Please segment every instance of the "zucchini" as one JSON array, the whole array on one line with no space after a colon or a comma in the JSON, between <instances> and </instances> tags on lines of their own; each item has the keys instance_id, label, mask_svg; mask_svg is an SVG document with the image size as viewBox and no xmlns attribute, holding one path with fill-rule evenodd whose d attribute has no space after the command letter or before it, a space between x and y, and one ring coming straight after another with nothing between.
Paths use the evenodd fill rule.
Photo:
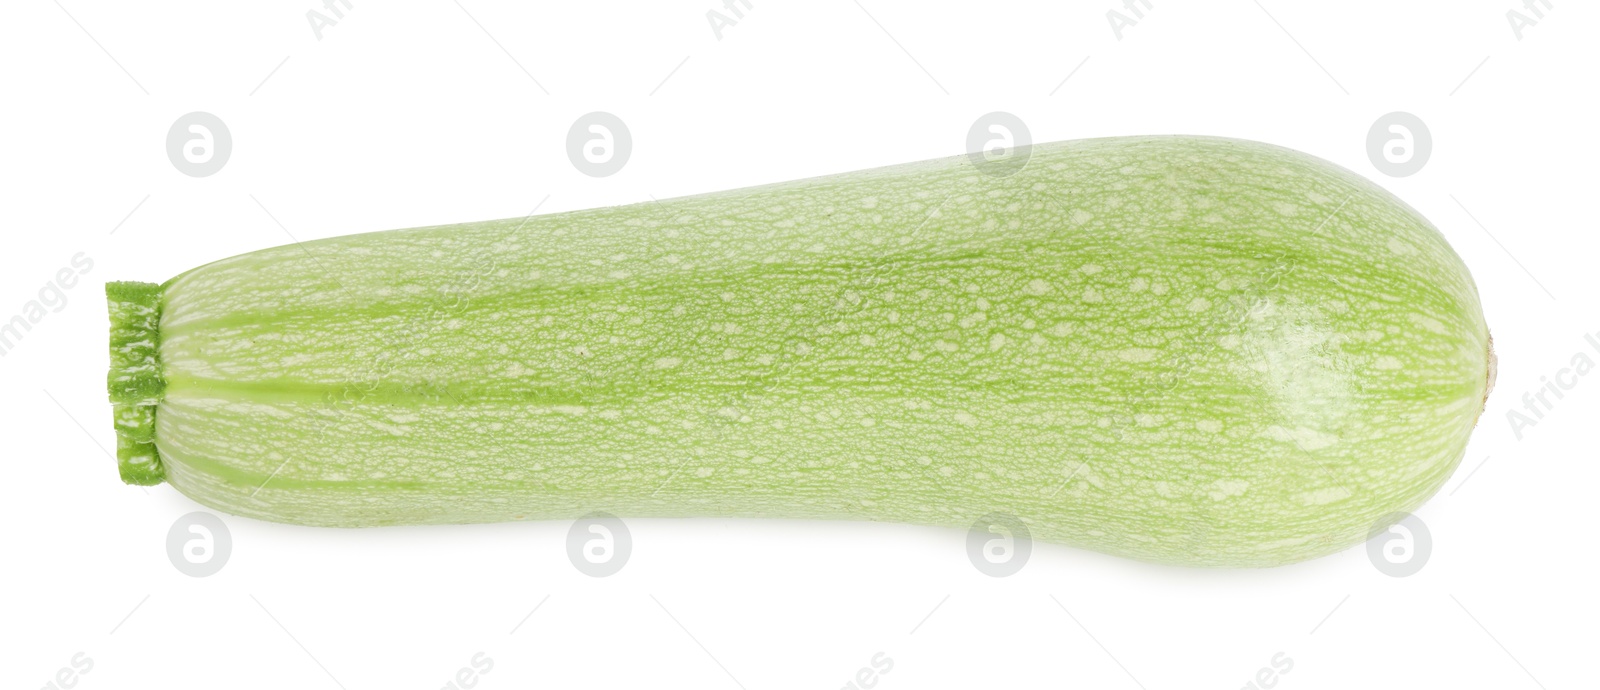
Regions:
<instances>
[{"instance_id":1,"label":"zucchini","mask_svg":"<svg viewBox=\"0 0 1600 690\"><path fill-rule=\"evenodd\" d=\"M1375 523L1424 503L1456 467L1492 383L1491 343L1470 273L1437 231L1413 209L1358 175L1303 153L1259 143L1200 137L1129 137L1034 145L1010 175L983 174L982 159L963 156L660 202L525 218L352 235L252 252L192 269L163 284L110 283L112 391L123 480L140 485L166 481L199 503L227 513L305 525L356 526L573 518L599 510L625 516L732 516L874 520L966 527L982 515L1015 516L1035 538L1148 560L1190 565L1269 566L1325 555L1364 541Z\"/></svg>"}]
</instances>

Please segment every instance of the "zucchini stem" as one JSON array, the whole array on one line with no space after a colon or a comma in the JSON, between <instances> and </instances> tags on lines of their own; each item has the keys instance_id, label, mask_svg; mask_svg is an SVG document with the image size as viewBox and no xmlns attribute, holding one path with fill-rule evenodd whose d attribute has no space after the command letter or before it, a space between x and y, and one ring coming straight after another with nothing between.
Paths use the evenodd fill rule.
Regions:
<instances>
[{"instance_id":1,"label":"zucchini stem","mask_svg":"<svg viewBox=\"0 0 1600 690\"><path fill-rule=\"evenodd\" d=\"M163 293L162 286L151 283L119 281L105 284L110 320L110 367L107 384L110 399L113 404L119 472L125 484L152 485L163 483L165 474L155 443L155 417L158 404L164 396L165 382L162 376L159 355L159 325Z\"/></svg>"}]
</instances>

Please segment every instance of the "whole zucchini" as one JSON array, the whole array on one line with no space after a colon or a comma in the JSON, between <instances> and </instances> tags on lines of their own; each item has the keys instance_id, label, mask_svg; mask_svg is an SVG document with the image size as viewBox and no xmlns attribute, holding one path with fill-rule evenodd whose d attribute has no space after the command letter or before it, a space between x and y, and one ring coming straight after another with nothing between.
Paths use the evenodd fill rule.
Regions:
<instances>
[{"instance_id":1,"label":"whole zucchini","mask_svg":"<svg viewBox=\"0 0 1600 690\"><path fill-rule=\"evenodd\" d=\"M1437 231L1415 211L1362 177L1302 153L1248 141L1190 137L1131 137L1033 145L1022 168L995 176L964 156L654 203L506 220L353 235L258 251L198 267L163 284L109 283L113 364L109 379L125 482L169 483L198 502L229 513L307 525L352 526L571 518L597 510L625 516L747 516L881 520L966 527L988 513L1015 516L1036 538L1165 563L1270 566L1324 555L1363 541L1378 520L1422 504L1457 466L1491 383L1491 345L1471 275Z\"/></svg>"}]
</instances>

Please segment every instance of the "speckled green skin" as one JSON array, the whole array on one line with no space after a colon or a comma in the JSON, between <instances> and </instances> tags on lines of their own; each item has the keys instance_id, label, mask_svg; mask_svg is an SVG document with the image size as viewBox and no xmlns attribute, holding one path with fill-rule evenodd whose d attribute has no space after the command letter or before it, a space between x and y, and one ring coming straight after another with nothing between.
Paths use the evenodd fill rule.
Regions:
<instances>
[{"instance_id":1,"label":"speckled green skin","mask_svg":"<svg viewBox=\"0 0 1600 690\"><path fill-rule=\"evenodd\" d=\"M988 512L1017 516L1035 538L1166 563L1271 566L1331 553L1360 542L1383 516L1421 505L1456 467L1485 396L1488 336L1470 273L1426 219L1372 183L1315 157L1254 142L1190 137L1141 137L1040 144L1020 173L990 177L964 156L629 207L342 237L254 252L193 269L162 286L154 438L164 479L199 502L230 513L301 524L347 526L569 518L597 510L627 516L766 516L898 521L966 528Z\"/></svg>"}]
</instances>

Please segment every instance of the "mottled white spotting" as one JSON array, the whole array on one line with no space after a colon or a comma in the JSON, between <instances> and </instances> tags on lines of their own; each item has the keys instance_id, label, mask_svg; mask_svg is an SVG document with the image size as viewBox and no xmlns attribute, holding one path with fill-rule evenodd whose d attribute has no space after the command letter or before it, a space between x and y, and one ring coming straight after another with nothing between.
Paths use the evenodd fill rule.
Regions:
<instances>
[{"instance_id":1,"label":"mottled white spotting","mask_svg":"<svg viewBox=\"0 0 1600 690\"><path fill-rule=\"evenodd\" d=\"M1374 368L1381 370L1398 370L1403 368L1403 364L1398 358L1388 355L1377 357L1373 364Z\"/></svg>"},{"instance_id":2,"label":"mottled white spotting","mask_svg":"<svg viewBox=\"0 0 1600 690\"><path fill-rule=\"evenodd\" d=\"M1330 202L1332 199L1314 191L1312 191L1307 193L1307 198L1315 204L1320 205Z\"/></svg>"},{"instance_id":3,"label":"mottled white spotting","mask_svg":"<svg viewBox=\"0 0 1600 690\"><path fill-rule=\"evenodd\" d=\"M976 307L979 311L986 311L991 307L990 303L987 299L983 298L978 298L975 303Z\"/></svg>"},{"instance_id":4,"label":"mottled white spotting","mask_svg":"<svg viewBox=\"0 0 1600 690\"><path fill-rule=\"evenodd\" d=\"M1104 478L1099 475L1089 463L1078 461L1067 461L1061 471L1063 476L1079 479L1097 488L1104 488L1105 483Z\"/></svg>"},{"instance_id":5,"label":"mottled white spotting","mask_svg":"<svg viewBox=\"0 0 1600 690\"><path fill-rule=\"evenodd\" d=\"M1036 278L1027 283L1023 290L1026 294L1038 296L1048 293L1050 289L1049 285L1045 280Z\"/></svg>"},{"instance_id":6,"label":"mottled white spotting","mask_svg":"<svg viewBox=\"0 0 1600 690\"><path fill-rule=\"evenodd\" d=\"M399 425L386 424L376 420L370 419L365 421L370 426L393 436L402 436L406 435L407 431L406 427Z\"/></svg>"},{"instance_id":7,"label":"mottled white spotting","mask_svg":"<svg viewBox=\"0 0 1600 690\"><path fill-rule=\"evenodd\" d=\"M926 466L931 465L932 461L928 456L920 456L915 460L919 465Z\"/></svg>"},{"instance_id":8,"label":"mottled white spotting","mask_svg":"<svg viewBox=\"0 0 1600 690\"><path fill-rule=\"evenodd\" d=\"M1237 349L1241 343L1241 339L1238 335L1231 334L1220 337L1218 340L1219 347L1231 351Z\"/></svg>"},{"instance_id":9,"label":"mottled white spotting","mask_svg":"<svg viewBox=\"0 0 1600 690\"><path fill-rule=\"evenodd\" d=\"M1452 331L1441 322L1434 318L1419 314L1414 313L1409 315L1412 322L1434 333L1447 336L1452 334Z\"/></svg>"},{"instance_id":10,"label":"mottled white spotting","mask_svg":"<svg viewBox=\"0 0 1600 690\"><path fill-rule=\"evenodd\" d=\"M1219 479L1212 483L1208 496L1215 501L1219 501L1229 497L1241 495L1247 490L1250 485L1248 481L1237 479Z\"/></svg>"},{"instance_id":11,"label":"mottled white spotting","mask_svg":"<svg viewBox=\"0 0 1600 690\"><path fill-rule=\"evenodd\" d=\"M1131 292L1140 292L1148 289L1149 285L1148 281L1142 277L1137 277L1128 285Z\"/></svg>"},{"instance_id":12,"label":"mottled white spotting","mask_svg":"<svg viewBox=\"0 0 1600 690\"><path fill-rule=\"evenodd\" d=\"M1064 337L1072 333L1076 326L1071 322L1062 321L1056 324L1047 331L1050 335L1058 337Z\"/></svg>"},{"instance_id":13,"label":"mottled white spotting","mask_svg":"<svg viewBox=\"0 0 1600 690\"><path fill-rule=\"evenodd\" d=\"M956 343L952 343L941 339L934 342L934 348L944 352L954 352L960 348Z\"/></svg>"},{"instance_id":14,"label":"mottled white spotting","mask_svg":"<svg viewBox=\"0 0 1600 690\"><path fill-rule=\"evenodd\" d=\"M1205 419L1196 422L1196 428L1201 431L1208 433L1219 433L1223 430L1223 425L1220 421L1212 419Z\"/></svg>"},{"instance_id":15,"label":"mottled white spotting","mask_svg":"<svg viewBox=\"0 0 1600 690\"><path fill-rule=\"evenodd\" d=\"M715 472L715 468L707 467L701 467L696 470L695 475L700 478L709 477Z\"/></svg>"},{"instance_id":16,"label":"mottled white spotting","mask_svg":"<svg viewBox=\"0 0 1600 690\"><path fill-rule=\"evenodd\" d=\"M1097 264L1089 263L1091 264L1085 264L1078 269L1086 275L1093 275L1099 273L1104 270L1103 267Z\"/></svg>"},{"instance_id":17,"label":"mottled white spotting","mask_svg":"<svg viewBox=\"0 0 1600 690\"><path fill-rule=\"evenodd\" d=\"M1158 495L1165 498L1173 498L1177 496L1177 492L1170 482L1164 481L1157 481L1153 483L1153 488Z\"/></svg>"},{"instance_id":18,"label":"mottled white spotting","mask_svg":"<svg viewBox=\"0 0 1600 690\"><path fill-rule=\"evenodd\" d=\"M861 199L861 207L867 209L875 209L879 204L879 200L877 196L872 196Z\"/></svg>"},{"instance_id":19,"label":"mottled white spotting","mask_svg":"<svg viewBox=\"0 0 1600 690\"><path fill-rule=\"evenodd\" d=\"M1094 215L1080 208L1075 208L1069 214L1069 222L1074 225L1082 225L1092 220Z\"/></svg>"},{"instance_id":20,"label":"mottled white spotting","mask_svg":"<svg viewBox=\"0 0 1600 690\"><path fill-rule=\"evenodd\" d=\"M909 361L919 362L925 359L925 355L919 351L914 350L908 353L907 358Z\"/></svg>"},{"instance_id":21,"label":"mottled white spotting","mask_svg":"<svg viewBox=\"0 0 1600 690\"><path fill-rule=\"evenodd\" d=\"M1157 354L1157 350L1150 348L1128 348L1118 351L1117 356L1120 360L1127 362L1148 362L1154 360Z\"/></svg>"},{"instance_id":22,"label":"mottled white spotting","mask_svg":"<svg viewBox=\"0 0 1600 690\"><path fill-rule=\"evenodd\" d=\"M1169 287L1164 283L1160 282L1156 282L1151 285L1151 290L1152 294L1159 296L1167 293Z\"/></svg>"},{"instance_id":23,"label":"mottled white spotting","mask_svg":"<svg viewBox=\"0 0 1600 690\"><path fill-rule=\"evenodd\" d=\"M1134 416L1135 424L1140 427L1152 427L1160 424L1160 417L1147 413L1139 413Z\"/></svg>"},{"instance_id":24,"label":"mottled white spotting","mask_svg":"<svg viewBox=\"0 0 1600 690\"><path fill-rule=\"evenodd\" d=\"M1342 500L1351 496L1351 491L1343 487L1326 487L1316 490L1300 493L1295 497L1302 503L1308 505L1322 505Z\"/></svg>"},{"instance_id":25,"label":"mottled white spotting","mask_svg":"<svg viewBox=\"0 0 1600 690\"><path fill-rule=\"evenodd\" d=\"M1417 253L1414 247L1402 241L1398 238L1390 238L1386 244L1387 248L1394 254L1405 256Z\"/></svg>"},{"instance_id":26,"label":"mottled white spotting","mask_svg":"<svg viewBox=\"0 0 1600 690\"><path fill-rule=\"evenodd\" d=\"M671 357L655 359L654 366L659 369L667 369L679 366L682 362L681 358Z\"/></svg>"},{"instance_id":27,"label":"mottled white spotting","mask_svg":"<svg viewBox=\"0 0 1600 690\"><path fill-rule=\"evenodd\" d=\"M955 421L964 426L975 426L978 422L977 418L969 412L963 411L959 411L954 416Z\"/></svg>"},{"instance_id":28,"label":"mottled white spotting","mask_svg":"<svg viewBox=\"0 0 1600 690\"><path fill-rule=\"evenodd\" d=\"M989 347L990 351L996 351L1002 348L1007 344L1008 340L1006 336L997 332L990 338Z\"/></svg>"},{"instance_id":29,"label":"mottled white spotting","mask_svg":"<svg viewBox=\"0 0 1600 690\"><path fill-rule=\"evenodd\" d=\"M1279 201L1272 204L1273 209L1282 216L1295 216L1299 214L1300 208L1298 205L1287 202Z\"/></svg>"},{"instance_id":30,"label":"mottled white spotting","mask_svg":"<svg viewBox=\"0 0 1600 690\"><path fill-rule=\"evenodd\" d=\"M1103 301L1103 297L1099 291L1093 287L1087 287L1082 294L1082 301L1086 303L1098 303Z\"/></svg>"},{"instance_id":31,"label":"mottled white spotting","mask_svg":"<svg viewBox=\"0 0 1600 690\"><path fill-rule=\"evenodd\" d=\"M872 427L876 425L876 422L873 418L868 417L860 419L861 426L866 427Z\"/></svg>"},{"instance_id":32,"label":"mottled white spotting","mask_svg":"<svg viewBox=\"0 0 1600 690\"><path fill-rule=\"evenodd\" d=\"M1333 435L1324 433L1305 427L1298 427L1291 431L1281 426L1273 425L1266 428L1265 432L1268 437L1276 441L1295 443L1298 447L1307 451L1314 451L1334 445L1338 442L1338 438Z\"/></svg>"},{"instance_id":33,"label":"mottled white spotting","mask_svg":"<svg viewBox=\"0 0 1600 690\"><path fill-rule=\"evenodd\" d=\"M1187 307L1190 312L1203 312L1210 308L1211 304L1210 301L1204 298L1197 297L1190 302Z\"/></svg>"},{"instance_id":34,"label":"mottled white spotting","mask_svg":"<svg viewBox=\"0 0 1600 690\"><path fill-rule=\"evenodd\" d=\"M871 347L876 345L876 340L871 334L864 334L859 337L859 344L865 347Z\"/></svg>"}]
</instances>

